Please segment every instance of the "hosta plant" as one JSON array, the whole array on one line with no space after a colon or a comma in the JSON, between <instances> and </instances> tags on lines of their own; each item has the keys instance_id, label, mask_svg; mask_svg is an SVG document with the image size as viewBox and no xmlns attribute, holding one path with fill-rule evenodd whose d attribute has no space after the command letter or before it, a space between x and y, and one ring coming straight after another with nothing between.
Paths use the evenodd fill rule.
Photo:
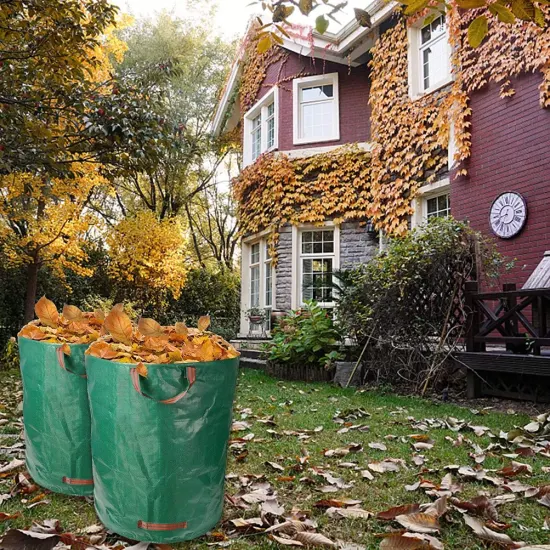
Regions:
<instances>
[{"instance_id":1,"label":"hosta plant","mask_svg":"<svg viewBox=\"0 0 550 550\"><path fill-rule=\"evenodd\" d=\"M105 335L90 346L86 354L116 362L138 364L138 372L145 377L147 372L145 364L167 364L214 361L233 358L239 355L236 349L219 336L209 332L210 319L207 315L199 319L197 328L189 328L183 323L178 323L174 326L162 326L153 319L141 318L136 327L124 312L121 303L113 308L105 320L103 327Z\"/></svg>"},{"instance_id":2,"label":"hosta plant","mask_svg":"<svg viewBox=\"0 0 550 550\"><path fill-rule=\"evenodd\" d=\"M77 306L65 305L60 315L55 304L44 296L35 304L35 312L38 319L31 322L22 328L18 336L54 344L88 344L98 339L100 336L105 315L102 311L98 310L94 312L82 312Z\"/></svg>"}]
</instances>

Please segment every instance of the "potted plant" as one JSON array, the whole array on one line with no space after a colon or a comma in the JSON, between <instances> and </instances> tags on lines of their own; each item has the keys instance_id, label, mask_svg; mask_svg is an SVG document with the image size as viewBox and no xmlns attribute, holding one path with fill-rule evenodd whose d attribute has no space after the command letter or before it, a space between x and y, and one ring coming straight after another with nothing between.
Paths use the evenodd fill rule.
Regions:
<instances>
[{"instance_id":1,"label":"potted plant","mask_svg":"<svg viewBox=\"0 0 550 550\"><path fill-rule=\"evenodd\" d=\"M265 310L257 307L254 307L247 310L246 315L250 323L254 325L260 325L264 323L266 319L266 315Z\"/></svg>"}]
</instances>

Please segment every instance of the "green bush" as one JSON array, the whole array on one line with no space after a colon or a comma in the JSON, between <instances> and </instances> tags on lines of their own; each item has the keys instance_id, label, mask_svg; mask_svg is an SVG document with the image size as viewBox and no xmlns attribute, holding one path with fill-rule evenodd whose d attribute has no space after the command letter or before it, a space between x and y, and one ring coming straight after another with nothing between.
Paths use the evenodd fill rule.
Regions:
<instances>
[{"instance_id":1,"label":"green bush","mask_svg":"<svg viewBox=\"0 0 550 550\"><path fill-rule=\"evenodd\" d=\"M315 302L307 302L302 309L293 311L280 322L272 331L272 341L264 347L269 361L275 363L300 366L306 366L329 369L340 356L338 349L341 334L335 325L329 313Z\"/></svg>"},{"instance_id":2,"label":"green bush","mask_svg":"<svg viewBox=\"0 0 550 550\"><path fill-rule=\"evenodd\" d=\"M395 383L400 380L424 391L430 383L436 382L463 335L467 312L464 296L464 283L482 277L494 279L503 267L503 260L496 250L494 243L473 230L466 224L450 218L437 218L426 225L410 232L404 238L392 240L387 250L368 264L340 274L340 289L337 302L337 318L347 333L356 340L358 353L369 343L367 355L370 370L377 373L377 380ZM476 273L481 264L483 273Z\"/></svg>"},{"instance_id":3,"label":"green bush","mask_svg":"<svg viewBox=\"0 0 550 550\"><path fill-rule=\"evenodd\" d=\"M240 279L237 274L228 270L194 269L189 272L186 283L178 300L169 300L163 316L157 320L164 324L171 324L177 321L184 321L190 326L195 326L198 320L202 315L209 314L211 318L211 330L229 340L236 338L238 333L240 321Z\"/></svg>"}]
</instances>

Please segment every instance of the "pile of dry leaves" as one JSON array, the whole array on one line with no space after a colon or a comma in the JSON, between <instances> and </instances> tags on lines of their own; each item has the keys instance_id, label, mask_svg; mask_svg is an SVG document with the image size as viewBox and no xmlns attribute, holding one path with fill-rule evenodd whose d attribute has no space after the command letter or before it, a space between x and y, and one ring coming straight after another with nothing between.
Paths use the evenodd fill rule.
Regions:
<instances>
[{"instance_id":1,"label":"pile of dry leaves","mask_svg":"<svg viewBox=\"0 0 550 550\"><path fill-rule=\"evenodd\" d=\"M47 343L58 344L89 344L99 338L105 316L103 312L99 310L92 312L83 312L76 306L65 305L60 315L54 303L43 296L35 306L35 312L38 319L31 322L21 329L18 336Z\"/></svg>"},{"instance_id":2,"label":"pile of dry leaves","mask_svg":"<svg viewBox=\"0 0 550 550\"><path fill-rule=\"evenodd\" d=\"M198 328L189 328L183 323L178 323L174 326L163 327L153 319L141 318L135 327L119 303L104 320L102 338L92 344L86 353L95 357L122 363L137 363L139 374L146 376L147 372L145 364L166 364L196 362L207 362L235 358L239 355L235 348L219 336L208 331L211 319L207 316L201 317L198 322Z\"/></svg>"}]
</instances>

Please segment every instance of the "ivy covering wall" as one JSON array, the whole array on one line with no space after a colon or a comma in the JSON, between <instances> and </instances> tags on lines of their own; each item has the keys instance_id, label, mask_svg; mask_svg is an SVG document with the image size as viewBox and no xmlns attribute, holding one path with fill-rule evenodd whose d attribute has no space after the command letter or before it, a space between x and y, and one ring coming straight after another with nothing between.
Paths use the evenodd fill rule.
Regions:
<instances>
[{"instance_id":1,"label":"ivy covering wall","mask_svg":"<svg viewBox=\"0 0 550 550\"><path fill-rule=\"evenodd\" d=\"M408 48L407 25L412 23L396 13L394 26L383 33L372 50L370 103L372 110L372 152L368 153L355 146L347 146L308 158L291 160L283 154L266 154L242 172L234 182L234 192L239 205L239 217L242 234L253 234L271 227L274 242L283 224L320 223L329 220L340 221L373 219L377 227L391 235L402 235L407 231L409 218L413 211L413 201L422 186L437 179L448 170L449 134L453 127L456 146L455 161L458 174L466 174L461 163L470 156L471 139L469 95L491 82L501 83L501 97L510 97L514 93L510 79L524 72L542 71L541 108L550 107L550 32L530 23L520 21L513 25L495 21L482 45L474 50L468 45L467 28L476 11L462 13L453 8L447 15L453 55L453 83L444 88L416 99L410 99L408 81ZM245 44L246 52L240 91L241 113L245 112L258 97L269 66L284 61L289 54L277 47L259 55L253 36ZM550 7L546 6L543 14L550 22Z\"/></svg>"}]
</instances>

